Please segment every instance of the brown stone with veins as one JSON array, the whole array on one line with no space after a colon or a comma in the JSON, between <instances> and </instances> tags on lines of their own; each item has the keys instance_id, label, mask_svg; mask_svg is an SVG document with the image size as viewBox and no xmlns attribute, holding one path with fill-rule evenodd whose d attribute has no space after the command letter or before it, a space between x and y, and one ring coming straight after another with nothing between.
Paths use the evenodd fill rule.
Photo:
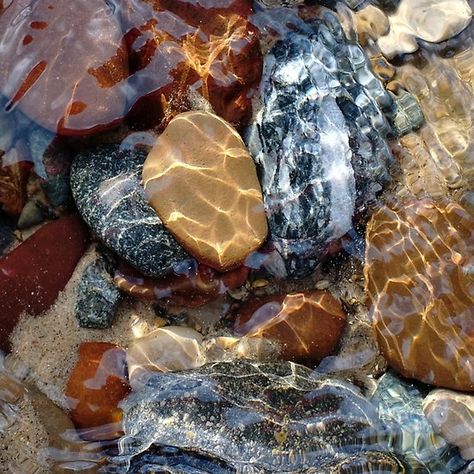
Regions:
<instances>
[{"instance_id":1,"label":"brown stone with veins","mask_svg":"<svg viewBox=\"0 0 474 474\"><path fill-rule=\"evenodd\" d=\"M219 271L227 271L241 265L250 253L260 247L267 235L267 224L264 210L261 190L254 163L238 133L227 122L213 114L206 112L194 111L182 113L172 120L149 154L143 168L143 180L147 197L166 227L184 248L199 261Z\"/></svg>"},{"instance_id":2,"label":"brown stone with veins","mask_svg":"<svg viewBox=\"0 0 474 474\"><path fill-rule=\"evenodd\" d=\"M447 200L438 202L426 199L419 201L415 200L387 205L374 214L368 226L365 272L367 289L370 305L370 313L382 353L393 367L406 377L415 378L429 384L459 390L474 391L474 287L473 282L474 218L461 206Z\"/></svg>"},{"instance_id":3,"label":"brown stone with veins","mask_svg":"<svg viewBox=\"0 0 474 474\"><path fill-rule=\"evenodd\" d=\"M287 360L303 363L313 363L317 362L329 354L335 349L346 323L346 316L339 301L334 298L330 293L322 291L270 296L249 300L240 309L234 324L234 331L237 335L251 337L260 337L277 341L281 347L281 357Z\"/></svg>"}]
</instances>

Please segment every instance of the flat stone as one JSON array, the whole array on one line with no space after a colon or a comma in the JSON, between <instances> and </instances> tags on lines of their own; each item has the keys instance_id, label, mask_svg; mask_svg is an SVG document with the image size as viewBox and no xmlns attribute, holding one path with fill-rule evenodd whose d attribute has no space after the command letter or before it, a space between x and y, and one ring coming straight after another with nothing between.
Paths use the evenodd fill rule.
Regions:
<instances>
[{"instance_id":1,"label":"flat stone","mask_svg":"<svg viewBox=\"0 0 474 474\"><path fill-rule=\"evenodd\" d=\"M434 430L450 443L458 447L462 457L467 460L474 460L474 396L443 389L438 389L431 392L423 401L423 411Z\"/></svg>"},{"instance_id":2,"label":"flat stone","mask_svg":"<svg viewBox=\"0 0 474 474\"><path fill-rule=\"evenodd\" d=\"M217 116L207 112L195 111L180 114L171 121L150 152L143 167L143 180L146 194L151 205L156 211L165 226L185 249L199 261L219 271L226 271L242 265L249 254L260 247L267 235L267 225L261 191L255 166L241 138L232 126Z\"/></svg>"},{"instance_id":3,"label":"flat stone","mask_svg":"<svg viewBox=\"0 0 474 474\"><path fill-rule=\"evenodd\" d=\"M365 269L366 287L369 298L370 314L381 350L390 365L406 377L413 378L436 386L474 392L474 289L472 283L472 255L474 248L474 220L472 215L459 205L446 200L438 202L426 199L391 203L375 213L369 223L366 236L367 242Z\"/></svg>"},{"instance_id":4,"label":"flat stone","mask_svg":"<svg viewBox=\"0 0 474 474\"><path fill-rule=\"evenodd\" d=\"M346 324L346 316L339 301L334 298L329 292L317 291L291 294L285 295L276 295L251 299L239 309L234 324L234 331L237 335L251 337L261 337L279 342L281 348L280 357L285 360L313 365L332 352L336 346Z\"/></svg>"},{"instance_id":5,"label":"flat stone","mask_svg":"<svg viewBox=\"0 0 474 474\"><path fill-rule=\"evenodd\" d=\"M114 283L113 279L108 270L106 260L102 257L98 256L95 260L90 263L85 269L77 290L77 298L75 306L75 315L80 327L88 328L106 328L111 326L117 309L122 297L121 293Z\"/></svg>"},{"instance_id":6,"label":"flat stone","mask_svg":"<svg viewBox=\"0 0 474 474\"><path fill-rule=\"evenodd\" d=\"M121 150L118 145L107 145L79 154L73 162L71 170L71 189L79 212L95 234L110 248L147 276L159 277L172 272L174 266L185 259L190 258L164 227L156 212L147 204L140 181L142 167L146 157L146 152L140 149L128 150Z\"/></svg>"},{"instance_id":7,"label":"flat stone","mask_svg":"<svg viewBox=\"0 0 474 474\"><path fill-rule=\"evenodd\" d=\"M268 269L275 276L304 276L310 273L325 255L328 245L341 237L352 228L354 216L361 213L388 179L387 169L392 159L384 136L391 130L383 112L392 108L392 99L370 69L368 60L360 46L345 39L341 26L332 15L326 15L324 21L316 20L303 27L302 31L289 33L282 40L277 42L264 59L264 76L261 88L263 105L248 133L246 142L258 168L269 225L270 243L276 257Z\"/></svg>"}]
</instances>

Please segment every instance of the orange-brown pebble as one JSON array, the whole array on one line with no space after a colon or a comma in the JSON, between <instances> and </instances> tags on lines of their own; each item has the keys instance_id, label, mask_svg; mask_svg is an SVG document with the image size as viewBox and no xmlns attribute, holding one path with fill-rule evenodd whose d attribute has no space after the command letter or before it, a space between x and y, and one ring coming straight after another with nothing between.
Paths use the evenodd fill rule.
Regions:
<instances>
[{"instance_id":1,"label":"orange-brown pebble","mask_svg":"<svg viewBox=\"0 0 474 474\"><path fill-rule=\"evenodd\" d=\"M66 394L70 408L71 418L76 428L84 430L83 437L90 439L112 439L122 435L121 426L122 412L118 407L118 403L127 395L130 390L127 378L125 351L121 348L113 344L104 342L84 342L79 349L79 359L70 376L66 390ZM86 430L90 428L98 428L91 430Z\"/></svg>"},{"instance_id":2,"label":"orange-brown pebble","mask_svg":"<svg viewBox=\"0 0 474 474\"><path fill-rule=\"evenodd\" d=\"M215 115L207 112L195 111L182 113L172 120L149 154L143 168L143 180L147 197L166 227L187 251L199 261L219 271L226 271L241 265L250 253L260 247L267 235L267 225L260 186L254 163L238 133L227 122Z\"/></svg>"},{"instance_id":3,"label":"orange-brown pebble","mask_svg":"<svg viewBox=\"0 0 474 474\"><path fill-rule=\"evenodd\" d=\"M234 330L237 335L252 337L256 336L277 341L281 347L280 355L283 359L303 363L313 363L317 362L332 352L336 346L346 324L346 316L339 301L334 298L330 293L322 291L270 296L250 300L240 309L234 324Z\"/></svg>"},{"instance_id":4,"label":"orange-brown pebble","mask_svg":"<svg viewBox=\"0 0 474 474\"><path fill-rule=\"evenodd\" d=\"M437 386L474 392L474 287L473 283L474 217L459 205L448 201L438 202L427 200L415 201L386 205L373 215L367 230L367 243L365 273L371 316L381 351L390 364L404 376L417 379Z\"/></svg>"}]
</instances>

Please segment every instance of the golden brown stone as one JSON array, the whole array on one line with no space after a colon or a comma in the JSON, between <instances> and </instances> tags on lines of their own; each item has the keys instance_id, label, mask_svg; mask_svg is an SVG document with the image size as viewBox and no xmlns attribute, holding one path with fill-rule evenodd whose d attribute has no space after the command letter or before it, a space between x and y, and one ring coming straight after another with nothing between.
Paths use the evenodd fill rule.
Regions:
<instances>
[{"instance_id":1,"label":"golden brown stone","mask_svg":"<svg viewBox=\"0 0 474 474\"><path fill-rule=\"evenodd\" d=\"M448 201L436 202L427 199L420 201L412 201L385 206L373 215L368 227L365 273L368 296L371 304L370 313L382 353L393 367L405 376L438 386L474 392L474 290L472 277L474 241L474 218L459 205Z\"/></svg>"},{"instance_id":2,"label":"golden brown stone","mask_svg":"<svg viewBox=\"0 0 474 474\"><path fill-rule=\"evenodd\" d=\"M267 226L260 187L255 166L242 140L236 131L224 120L208 112L193 111L181 114L172 120L149 154L143 168L143 179L146 193L151 204L167 228L188 252L201 262L221 271L226 271L241 265L247 256L262 244L267 234Z\"/></svg>"}]
</instances>

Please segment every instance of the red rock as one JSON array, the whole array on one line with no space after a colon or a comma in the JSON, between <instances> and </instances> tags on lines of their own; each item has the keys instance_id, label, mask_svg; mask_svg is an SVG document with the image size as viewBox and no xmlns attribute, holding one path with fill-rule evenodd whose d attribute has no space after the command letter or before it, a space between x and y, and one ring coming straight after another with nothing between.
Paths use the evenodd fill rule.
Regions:
<instances>
[{"instance_id":1,"label":"red rock","mask_svg":"<svg viewBox=\"0 0 474 474\"><path fill-rule=\"evenodd\" d=\"M286 360L303 363L313 364L329 354L334 350L346 324L346 316L342 309L340 302L333 297L330 293L321 291L271 296L251 299L240 308L234 324L234 330L237 335L252 337L261 337L277 341L281 346L281 357Z\"/></svg>"},{"instance_id":2,"label":"red rock","mask_svg":"<svg viewBox=\"0 0 474 474\"><path fill-rule=\"evenodd\" d=\"M129 0L122 3L122 16L131 69L130 85L135 91L135 99L140 99L133 110L132 117L142 120L144 116L148 118L148 123L141 126L159 123L165 114L166 121L178 113L189 110L188 89L196 90L212 104L216 113L234 125L238 125L250 118L251 110L251 93L258 85L262 70L262 59L259 46L258 30L246 19L252 10L252 2L245 0L223 1L213 0L202 0L198 2L187 0Z\"/></svg>"},{"instance_id":3,"label":"red rock","mask_svg":"<svg viewBox=\"0 0 474 474\"><path fill-rule=\"evenodd\" d=\"M122 435L121 426L122 411L118 408L118 404L130 391L127 376L125 353L123 349L113 344L104 342L84 342L79 349L79 359L70 376L66 389L66 394L70 408L71 418L76 428L86 431L80 434L90 439L112 439ZM86 430L89 428L100 428L96 430Z\"/></svg>"},{"instance_id":4,"label":"red rock","mask_svg":"<svg viewBox=\"0 0 474 474\"><path fill-rule=\"evenodd\" d=\"M86 227L77 215L70 215L45 225L19 246L0 260L0 349L9 350L8 337L15 326L22 311L32 315L37 315L49 308L53 303L70 278L78 261L84 252L88 238L88 233Z\"/></svg>"},{"instance_id":5,"label":"red rock","mask_svg":"<svg viewBox=\"0 0 474 474\"><path fill-rule=\"evenodd\" d=\"M106 2L99 0L60 0L50 1L14 0L4 9L0 17L0 30L2 34L2 47L0 51L0 91L10 99L8 107L19 107L28 117L49 130L63 134L85 134L115 123L124 116L125 109L124 80L128 74L127 56L122 39L120 26Z\"/></svg>"},{"instance_id":6,"label":"red rock","mask_svg":"<svg viewBox=\"0 0 474 474\"><path fill-rule=\"evenodd\" d=\"M27 195L26 190L29 175L32 168L32 164L26 161L22 161L4 166L4 156L0 153L0 208L6 213L12 216L18 216L21 212L26 202Z\"/></svg>"},{"instance_id":7,"label":"red rock","mask_svg":"<svg viewBox=\"0 0 474 474\"><path fill-rule=\"evenodd\" d=\"M114 282L120 289L138 298L150 301L166 301L175 305L193 308L201 306L215 299L219 296L244 284L249 274L249 269L243 266L225 273L220 273L202 264L192 266L183 273L172 275L158 279L147 277L125 263L121 263L115 273Z\"/></svg>"}]
</instances>

